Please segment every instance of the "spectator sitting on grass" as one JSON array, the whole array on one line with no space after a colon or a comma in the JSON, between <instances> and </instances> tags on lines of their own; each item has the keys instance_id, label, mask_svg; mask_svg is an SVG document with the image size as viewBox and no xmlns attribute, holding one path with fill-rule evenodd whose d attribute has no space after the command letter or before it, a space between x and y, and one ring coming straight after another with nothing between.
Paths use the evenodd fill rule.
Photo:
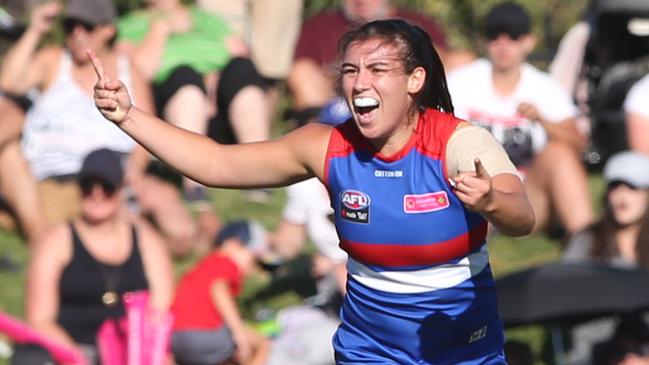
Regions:
<instances>
[{"instance_id":1,"label":"spectator sitting on grass","mask_svg":"<svg viewBox=\"0 0 649 365\"><path fill-rule=\"evenodd\" d=\"M564 256L564 260L575 261L593 260L621 266L639 266L649 270L649 156L634 151L625 151L614 155L607 161L603 171L603 177L607 186L604 202L604 209L603 216L591 226L577 233L569 242Z\"/></svg>"},{"instance_id":2,"label":"spectator sitting on grass","mask_svg":"<svg viewBox=\"0 0 649 365\"><path fill-rule=\"evenodd\" d=\"M562 225L569 235L589 225L594 217L587 181L587 175L579 155L586 145L586 138L578 130L575 117L579 114L569 95L554 79L525 61L534 48L536 40L531 31L531 20L529 14L519 5L513 2L504 2L492 8L486 16L484 30L487 58L477 60L450 73L448 79L449 90L452 96L456 116L488 129L502 145L520 172L525 175L524 185L536 216L535 231L551 228L556 224Z\"/></svg>"},{"instance_id":3,"label":"spectator sitting on grass","mask_svg":"<svg viewBox=\"0 0 649 365\"><path fill-rule=\"evenodd\" d=\"M58 224L78 215L80 207L80 196L76 180L83 158L94 149L108 148L121 154L128 162L125 166L128 191L133 193L140 213L151 218L166 238L172 253L178 255L186 254L193 248L201 233L179 195L171 185L145 172L149 157L148 153L106 121L93 105L94 72L84 52L87 47L95 48L106 64L108 73L124 79L140 105L147 110L153 110L148 84L129 57L117 51L113 45L116 34L115 18L116 10L112 0L68 0L64 9L59 2L49 1L32 9L30 25L8 52L2 65L0 83L4 90L20 95L34 88L40 92L27 113L22 136L22 152L34 177L24 176L19 185L25 189L15 199L26 204L32 198L26 190L35 177L42 206L42 213L47 224ZM46 34L52 31L58 16L63 16L65 46L53 45L38 47ZM14 177L20 177L17 170Z\"/></svg>"},{"instance_id":4,"label":"spectator sitting on grass","mask_svg":"<svg viewBox=\"0 0 649 365\"><path fill-rule=\"evenodd\" d=\"M162 238L143 220L131 218L127 213L123 185L124 174L118 154L106 149L100 149L89 154L83 162L78 181L82 193L81 216L68 222L57 225L42 235L42 239L34 245L27 275L26 300L26 318L29 325L51 339L81 350L91 360L98 358L97 333L106 319L118 319L126 314L121 298L128 291L149 290L151 307L163 311L168 309L172 299L173 285L172 264Z\"/></svg>"},{"instance_id":5,"label":"spectator sitting on grass","mask_svg":"<svg viewBox=\"0 0 649 365\"><path fill-rule=\"evenodd\" d=\"M211 365L234 361L241 364L260 365L265 363L268 353L268 342L262 335L245 325L237 307L236 297L240 292L243 279L253 269L257 256L263 253L268 245L266 232L260 224L252 221L234 221L224 226L215 238L212 252L183 276L178 286L172 308L175 318L172 340L172 351L178 364Z\"/></svg>"}]
</instances>

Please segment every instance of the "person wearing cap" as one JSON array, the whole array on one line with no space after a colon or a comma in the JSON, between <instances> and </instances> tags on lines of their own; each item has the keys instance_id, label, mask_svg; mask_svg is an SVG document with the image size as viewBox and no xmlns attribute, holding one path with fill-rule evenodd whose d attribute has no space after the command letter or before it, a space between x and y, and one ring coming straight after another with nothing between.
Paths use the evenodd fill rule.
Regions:
<instances>
[{"instance_id":1,"label":"person wearing cap","mask_svg":"<svg viewBox=\"0 0 649 365\"><path fill-rule=\"evenodd\" d=\"M98 56L105 62L108 74L123 79L140 105L147 110L153 109L148 83L128 56L117 51L113 46L116 36L116 10L112 0L68 0L64 9L60 2L50 1L34 8L28 29L9 51L0 71L0 87L20 95L35 87L39 92L27 114L23 131L22 151L37 182L46 222L51 225L63 222L78 214L80 197L75 180L85 155L94 149L105 147L120 153L129 161L126 165L128 185L140 214L150 216L167 239L170 249L174 255L183 255L195 248L203 233L184 204L176 188L171 184L147 172L149 154L113 126L109 125L93 105L92 96L94 72L84 52L89 47L97 50ZM37 48L40 41L51 30L57 16L62 16L65 35L65 47L54 45ZM20 199L27 202L27 196Z\"/></svg>"},{"instance_id":2,"label":"person wearing cap","mask_svg":"<svg viewBox=\"0 0 649 365\"><path fill-rule=\"evenodd\" d=\"M104 321L124 317L125 311L121 298L124 293L139 290L149 290L151 307L163 311L168 310L172 300L174 283L172 264L163 240L149 224L128 214L125 203L124 174L118 154L105 148L91 152L84 160L77 182L82 193L81 216L55 226L43 235L41 240L34 246L27 274L26 303L25 313L28 324L52 340L78 348L92 360L97 358L97 332Z\"/></svg>"},{"instance_id":3,"label":"person wearing cap","mask_svg":"<svg viewBox=\"0 0 649 365\"><path fill-rule=\"evenodd\" d=\"M27 113L23 133L22 150L39 185L47 221L51 223L63 222L78 212L78 194L75 187L74 179L86 154L97 148L105 147L128 155L135 147L134 141L120 134L116 128L107 128L101 115L94 110L91 97L93 84L92 67L83 53L86 47L94 47L105 62L110 73L125 80L137 99L149 110L150 98L146 84L126 58L114 52L110 44L115 35L115 8L110 0L72 0L67 2L65 11L61 2L49 1L33 8L28 28L7 53L0 71L0 89L21 95L33 89L38 90L33 105ZM39 44L45 35L50 32L58 16L64 15L65 47L50 45L38 49ZM139 163L133 160L132 169L142 169L146 154L142 152Z\"/></svg>"},{"instance_id":4,"label":"person wearing cap","mask_svg":"<svg viewBox=\"0 0 649 365\"><path fill-rule=\"evenodd\" d=\"M250 273L255 265L256 259L262 256L269 248L266 230L257 221L238 220L227 223L214 238L212 251L192 268L183 275L177 287L172 307L175 319L172 340L172 349L176 362L180 364L205 365L218 364L234 360L241 364L260 365L265 363L268 353L268 342L262 335L245 325L237 307L236 297L240 294L244 277Z\"/></svg>"},{"instance_id":5,"label":"person wearing cap","mask_svg":"<svg viewBox=\"0 0 649 365\"><path fill-rule=\"evenodd\" d=\"M603 211L601 217L590 226L576 233L568 242L563 258L564 262L594 262L626 268L640 267L649 270L649 157L638 152L626 150L615 154L608 159L604 167L603 174L606 190L603 201ZM591 347L596 343L604 340L612 333L616 320L610 316L596 320L586 322L571 328L571 349L566 353L569 364L580 364L589 363L597 358L591 358Z\"/></svg>"},{"instance_id":6,"label":"person wearing cap","mask_svg":"<svg viewBox=\"0 0 649 365\"><path fill-rule=\"evenodd\" d=\"M579 232L569 241L564 258L568 260L593 260L621 266L639 266L649 270L649 156L633 151L623 151L610 157L604 166L603 177L606 184L606 194L604 198L604 210L601 218L589 227Z\"/></svg>"},{"instance_id":7,"label":"person wearing cap","mask_svg":"<svg viewBox=\"0 0 649 365\"><path fill-rule=\"evenodd\" d=\"M479 59L450 73L448 83L457 116L489 130L504 147L524 178L525 187L536 215L535 231L551 228L553 224L560 224L569 235L589 225L594 218L585 169L580 159L580 154L586 144L586 138L577 130L576 123L577 109L567 92L547 74L526 62L527 56L533 51L536 41L531 31L531 20L524 8L513 2L503 2L490 9L484 20L484 31L487 59ZM558 217L558 222L551 221L551 217Z\"/></svg>"}]
</instances>

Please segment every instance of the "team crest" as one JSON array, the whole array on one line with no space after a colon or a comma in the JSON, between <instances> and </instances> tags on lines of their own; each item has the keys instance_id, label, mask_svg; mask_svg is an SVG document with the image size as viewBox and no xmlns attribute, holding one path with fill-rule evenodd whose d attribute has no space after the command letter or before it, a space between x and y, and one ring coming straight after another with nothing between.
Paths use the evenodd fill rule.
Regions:
<instances>
[{"instance_id":1,"label":"team crest","mask_svg":"<svg viewBox=\"0 0 649 365\"><path fill-rule=\"evenodd\" d=\"M371 200L367 194L363 192L355 190L346 190L341 193L340 200L340 212L341 218L352 222L365 224L369 223L369 217Z\"/></svg>"}]
</instances>

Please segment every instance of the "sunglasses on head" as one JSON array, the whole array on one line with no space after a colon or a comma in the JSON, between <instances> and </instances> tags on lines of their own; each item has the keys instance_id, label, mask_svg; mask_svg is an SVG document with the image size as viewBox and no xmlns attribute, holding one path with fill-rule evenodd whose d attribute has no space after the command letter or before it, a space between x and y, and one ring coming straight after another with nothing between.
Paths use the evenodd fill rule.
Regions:
<instances>
[{"instance_id":1,"label":"sunglasses on head","mask_svg":"<svg viewBox=\"0 0 649 365\"><path fill-rule=\"evenodd\" d=\"M77 26L81 26L86 32L90 32L94 30L95 26L96 25L78 19L72 18L65 18L63 21L63 28L65 33L67 34L71 34Z\"/></svg>"},{"instance_id":2,"label":"sunglasses on head","mask_svg":"<svg viewBox=\"0 0 649 365\"><path fill-rule=\"evenodd\" d=\"M82 179L79 183L82 195L85 197L91 195L93 190L94 186L99 185L104 193L107 197L112 197L117 190L117 186L111 183L106 182L95 178L87 178L86 179Z\"/></svg>"}]
</instances>

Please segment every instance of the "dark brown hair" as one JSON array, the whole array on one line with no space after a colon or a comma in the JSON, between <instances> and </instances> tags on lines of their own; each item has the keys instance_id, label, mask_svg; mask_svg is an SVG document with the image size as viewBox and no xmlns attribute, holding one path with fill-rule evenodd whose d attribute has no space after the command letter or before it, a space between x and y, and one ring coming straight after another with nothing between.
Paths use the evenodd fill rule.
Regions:
<instances>
[{"instance_id":1,"label":"dark brown hair","mask_svg":"<svg viewBox=\"0 0 649 365\"><path fill-rule=\"evenodd\" d=\"M604 195L604 213L601 219L592 225L590 229L593 235L593 243L590 254L593 259L605 261L615 255L620 254L615 236L620 227L613 215L608 198L608 193ZM636 253L637 265L645 269L649 270L649 206L647 206L643 217L640 222L640 229L637 236L635 249Z\"/></svg>"},{"instance_id":2,"label":"dark brown hair","mask_svg":"<svg viewBox=\"0 0 649 365\"><path fill-rule=\"evenodd\" d=\"M443 65L439 56L432 44L430 37L421 27L409 24L405 21L396 19L388 19L369 22L344 34L338 44L338 54L342 57L351 43L372 39L381 39L388 43L397 45L400 50L400 57L406 73L410 74L418 67L422 67L426 73L425 81L421 90L415 97L414 107L420 110L432 108L453 114L453 107L447 85ZM339 73L337 83L338 90L341 90L341 73Z\"/></svg>"}]
</instances>

